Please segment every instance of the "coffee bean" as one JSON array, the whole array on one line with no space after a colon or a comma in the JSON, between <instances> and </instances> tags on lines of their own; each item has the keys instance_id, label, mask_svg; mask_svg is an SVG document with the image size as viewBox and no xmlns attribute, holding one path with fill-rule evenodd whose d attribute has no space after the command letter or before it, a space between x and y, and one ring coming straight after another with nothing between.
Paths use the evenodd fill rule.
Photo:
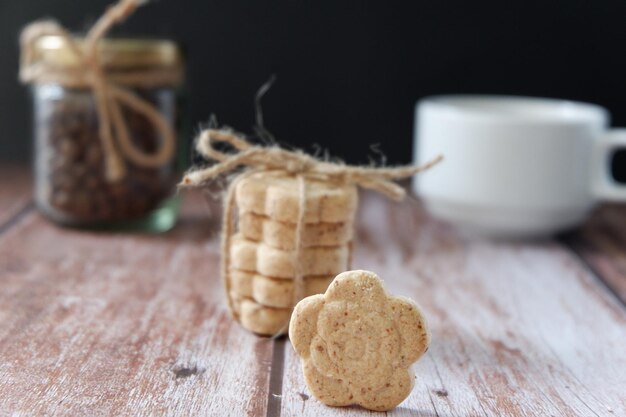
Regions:
<instances>
[{"instance_id":1,"label":"coffee bean","mask_svg":"<svg viewBox=\"0 0 626 417\"><path fill-rule=\"evenodd\" d=\"M90 165L94 165L99 164L102 162L102 152L100 148L98 147L93 146L88 148L85 153L85 162Z\"/></svg>"},{"instance_id":2,"label":"coffee bean","mask_svg":"<svg viewBox=\"0 0 626 417\"><path fill-rule=\"evenodd\" d=\"M91 91L66 89L63 99L48 99L40 103L39 125L36 129L38 152L46 158L36 158L39 172L44 174L37 177L39 192L37 193L38 205L52 217L64 223L84 225L123 221L144 217L157 208L162 201L173 193L176 179L175 159L159 168L147 168L136 166L126 159L126 176L113 183L108 181L105 174L105 155L99 133L98 118ZM123 108L124 116L132 141L137 148L147 153L156 151L160 145L160 136L144 116ZM137 92L154 105L158 105L155 94L148 91Z\"/></svg>"},{"instance_id":3,"label":"coffee bean","mask_svg":"<svg viewBox=\"0 0 626 417\"><path fill-rule=\"evenodd\" d=\"M61 191L54 193L51 197L53 200L55 206L60 207L66 207L69 205L70 201L70 194L66 192L62 191Z\"/></svg>"},{"instance_id":4,"label":"coffee bean","mask_svg":"<svg viewBox=\"0 0 626 417\"><path fill-rule=\"evenodd\" d=\"M79 145L77 145L76 141L69 137L65 137L60 139L58 143L58 150L60 154L64 157L68 159L75 159L80 151Z\"/></svg>"},{"instance_id":5,"label":"coffee bean","mask_svg":"<svg viewBox=\"0 0 626 417\"><path fill-rule=\"evenodd\" d=\"M91 192L99 192L99 188L101 184L101 179L96 176L92 174L89 174L84 177L81 184L85 186L83 187Z\"/></svg>"}]
</instances>

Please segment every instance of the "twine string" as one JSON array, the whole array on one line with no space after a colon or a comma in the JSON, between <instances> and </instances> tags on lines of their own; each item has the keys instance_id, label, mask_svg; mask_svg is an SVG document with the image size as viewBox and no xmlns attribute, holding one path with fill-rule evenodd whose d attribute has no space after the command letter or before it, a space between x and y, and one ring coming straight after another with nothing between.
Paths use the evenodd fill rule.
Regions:
<instances>
[{"instance_id":1,"label":"twine string","mask_svg":"<svg viewBox=\"0 0 626 417\"><path fill-rule=\"evenodd\" d=\"M295 270L293 286L293 307L305 296L305 289L304 272L302 269L302 263L300 262L303 244L303 235L305 227L306 201L307 192L306 183L306 179L304 175L300 174L297 176L298 180L299 203L298 212L298 216L296 224L295 235L294 266Z\"/></svg>"},{"instance_id":2,"label":"twine string","mask_svg":"<svg viewBox=\"0 0 626 417\"><path fill-rule=\"evenodd\" d=\"M72 36L61 25L54 21L39 21L29 24L22 32L20 39L21 49L20 80L25 83L38 82L53 82L70 87L87 87L93 91L99 122L99 136L105 156L105 176L109 182L119 181L125 177L127 170L125 160L145 168L157 168L172 160L175 148L175 135L170 125L163 115L149 102L126 88L122 88L110 79L103 67L98 47L102 39L114 25L121 23L146 1L142 0L120 0L107 9L86 35L82 49ZM132 141L130 132L122 111L123 106L140 114L155 128L162 138L157 152L147 153L137 147ZM36 41L44 36L59 36L80 64L77 68L55 66L36 58L35 49ZM123 76L119 83L131 86L159 85L168 81L174 82L180 78L179 69L169 71L137 73L130 76Z\"/></svg>"},{"instance_id":3,"label":"twine string","mask_svg":"<svg viewBox=\"0 0 626 417\"><path fill-rule=\"evenodd\" d=\"M204 157L215 160L215 164L209 167L188 172L183 179L180 185L186 187L205 185L220 175L231 172L241 167L246 167L245 171L236 177L229 185L224 202L222 242L222 278L227 294L228 306L235 319L239 316L233 306L229 276L230 256L230 243L234 232L236 199L235 190L238 183L253 174L260 172L285 173L296 177L298 182L299 205L295 236L293 294L293 306L303 298L305 290L304 275L300 261L303 248L307 195L307 180L316 180L329 181L342 184L352 184L373 190L395 200L404 199L406 192L402 187L391 181L411 176L429 169L444 158L440 155L420 166L380 167L362 167L324 161L316 159L298 150L293 151L274 146L258 146L250 144L245 138L227 129L206 129L197 137L196 148L197 152ZM236 151L232 153L222 152L215 148L216 143L224 143L229 145ZM275 336L282 334L288 324L287 322Z\"/></svg>"},{"instance_id":4,"label":"twine string","mask_svg":"<svg viewBox=\"0 0 626 417\"><path fill-rule=\"evenodd\" d=\"M350 183L379 192L395 200L401 200L406 194L405 189L392 181L408 177L429 169L444 158L440 155L423 165L419 166L410 165L397 167L377 167L355 166L318 160L298 150L293 151L284 149L277 146L253 146L243 138L228 130L208 129L200 133L197 140L196 149L200 155L214 160L218 163L210 167L190 172L184 177L181 186L194 186L203 185L221 174L232 171L241 166L266 171L274 170L286 172L293 175L302 174L307 178L346 183ZM229 144L239 152L229 154L216 150L214 145L220 142Z\"/></svg>"},{"instance_id":5,"label":"twine string","mask_svg":"<svg viewBox=\"0 0 626 417\"><path fill-rule=\"evenodd\" d=\"M241 175L234 180L228 188L224 201L222 220L223 227L221 239L221 251L222 255L221 270L223 286L226 292L227 298L227 305L231 314L238 319L239 316L236 309L234 308L231 291L231 285L229 276L230 254L230 247L234 229L236 216L235 210L236 204L236 194L235 192L237 183L253 173L253 170Z\"/></svg>"}]
</instances>

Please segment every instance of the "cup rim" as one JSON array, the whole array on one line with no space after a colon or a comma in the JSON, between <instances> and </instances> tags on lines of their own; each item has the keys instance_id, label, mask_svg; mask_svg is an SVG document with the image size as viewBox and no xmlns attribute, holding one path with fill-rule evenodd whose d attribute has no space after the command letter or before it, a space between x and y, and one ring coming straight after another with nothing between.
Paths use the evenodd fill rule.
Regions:
<instances>
[{"instance_id":1,"label":"cup rim","mask_svg":"<svg viewBox=\"0 0 626 417\"><path fill-rule=\"evenodd\" d=\"M586 102L554 98L514 95L450 94L426 96L417 102L416 109L425 109L436 112L449 118L497 123L552 124L582 124L595 123L608 124L610 117L609 111L602 106ZM521 106L526 107L525 111L519 111Z\"/></svg>"}]
</instances>

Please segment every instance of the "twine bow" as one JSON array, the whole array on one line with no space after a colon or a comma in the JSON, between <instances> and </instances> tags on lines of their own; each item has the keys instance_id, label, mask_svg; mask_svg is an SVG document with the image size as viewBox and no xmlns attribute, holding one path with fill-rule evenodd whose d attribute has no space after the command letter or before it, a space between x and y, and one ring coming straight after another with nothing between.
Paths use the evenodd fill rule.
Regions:
<instances>
[{"instance_id":1,"label":"twine bow","mask_svg":"<svg viewBox=\"0 0 626 417\"><path fill-rule=\"evenodd\" d=\"M430 168L441 160L443 156L438 156L422 166L403 166L390 168L380 167L352 166L341 163L335 163L319 160L301 151L291 151L275 146L268 147L254 146L242 138L227 130L207 129L201 133L197 140L196 149L202 156L219 161L210 168L190 172L184 177L182 185L186 186L203 184L224 173L229 172L241 166L264 171L282 171L295 175L311 178L346 183L350 183L379 192L397 201L401 200L406 194L405 189L392 181L408 177ZM217 142L227 143L240 152L234 154L227 154L219 151L212 146Z\"/></svg>"},{"instance_id":2,"label":"twine bow","mask_svg":"<svg viewBox=\"0 0 626 417\"><path fill-rule=\"evenodd\" d=\"M190 172L183 179L181 186L202 186L222 174L230 172L242 166L248 169L238 176L229 185L224 202L222 244L222 277L227 294L228 305L232 314L237 317L230 294L229 270L230 242L233 234L235 218L234 208L236 183L257 172L265 172L286 173L297 177L299 188L299 209L296 224L296 239L294 253L295 274L293 283L294 293L294 305L304 297L304 276L299 261L302 248L302 234L304 229L306 208L307 178L346 184L352 184L379 192L397 201L403 199L406 193L404 189L393 181L399 179L409 177L432 167L444 158L440 155L421 166L379 167L353 166L319 160L300 151L291 151L275 146L264 147L252 145L243 138L228 130L206 129L197 138L196 149L202 156L218 161L214 166ZM239 152L229 154L217 150L213 145L220 142L227 143ZM288 323L277 334L282 335Z\"/></svg>"},{"instance_id":3,"label":"twine bow","mask_svg":"<svg viewBox=\"0 0 626 417\"><path fill-rule=\"evenodd\" d=\"M99 135L105 156L105 174L108 181L113 182L120 180L126 175L126 167L123 157L136 165L144 167L158 167L171 160L175 149L175 135L169 123L159 111L150 103L112 81L105 71L101 62L98 47L100 41L114 25L122 22L136 10L146 0L121 0L106 11L88 32L82 46L60 25L54 21L40 21L29 24L22 32L20 39L21 49L20 80L25 83L36 82L53 82L72 87L87 87L93 91L99 120ZM144 116L157 130L162 136L162 141L158 150L154 153L146 153L133 144L127 124L122 112L124 106ZM77 69L55 66L45 62L37 62L35 55L35 43L40 37L49 35L60 36L79 63ZM180 77L179 68L168 71L149 73L128 74L116 78L120 84L135 85L149 85L177 81Z\"/></svg>"}]
</instances>

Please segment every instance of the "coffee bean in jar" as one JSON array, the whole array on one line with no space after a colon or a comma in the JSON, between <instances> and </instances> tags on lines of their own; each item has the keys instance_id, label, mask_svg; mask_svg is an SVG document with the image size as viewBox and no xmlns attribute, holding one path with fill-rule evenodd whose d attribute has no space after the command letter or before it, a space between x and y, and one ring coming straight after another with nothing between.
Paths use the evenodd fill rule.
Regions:
<instances>
[{"instance_id":1,"label":"coffee bean in jar","mask_svg":"<svg viewBox=\"0 0 626 417\"><path fill-rule=\"evenodd\" d=\"M175 131L177 117L178 87L182 81L183 68L180 50L176 44L167 40L101 39L94 41L89 32L85 38L72 37L54 22L37 22L26 28L22 35L22 57L21 78L32 85L34 101L35 153L35 199L38 207L45 216L62 225L96 228L146 228L152 230L166 230L174 224L176 217L175 185L181 168ZM117 7L128 12L138 5L134 0L121 0L99 20L112 25L121 14L108 14Z\"/></svg>"}]
</instances>

